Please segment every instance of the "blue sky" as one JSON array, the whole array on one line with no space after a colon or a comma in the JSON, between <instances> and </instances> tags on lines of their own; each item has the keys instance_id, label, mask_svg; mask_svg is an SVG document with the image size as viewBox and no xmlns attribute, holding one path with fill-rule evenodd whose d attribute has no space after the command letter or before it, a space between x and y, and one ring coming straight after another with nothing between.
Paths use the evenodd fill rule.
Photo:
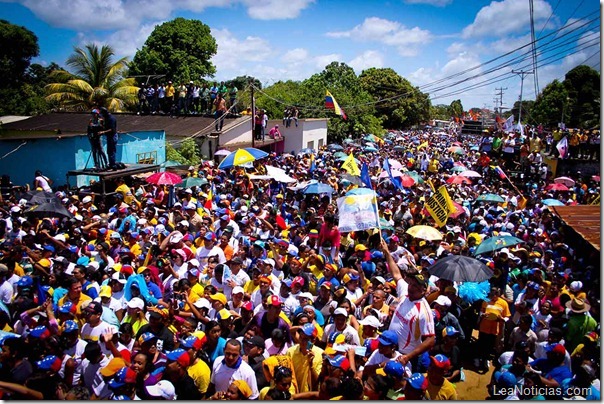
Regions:
<instances>
[{"instance_id":1,"label":"blue sky","mask_svg":"<svg viewBox=\"0 0 604 404\"><path fill-rule=\"evenodd\" d=\"M459 97L466 109L473 107L493 108L496 88L504 87L503 106L511 107L520 94L520 78L510 70L530 70L530 60L520 60L502 67L496 65L524 53L528 47L488 65L484 63L530 42L529 0L392 0L388 1L318 0L1 0L0 18L28 28L39 37L40 55L35 61L44 64L55 62L62 66L74 47L91 41L110 44L119 56L132 57L156 25L177 17L198 19L209 25L218 44L218 52L212 60L217 68L216 80L226 80L241 75L255 76L266 86L278 80L300 80L320 71L334 59L352 66L358 74L368 67L390 67L431 96L433 104L448 104ZM541 89L554 79L562 79L567 71L581 63L600 69L600 4L593 1L533 0L536 37L544 39L538 41L538 82ZM524 99L535 99L533 75L524 79ZM476 66L470 73L463 71Z\"/></svg>"}]
</instances>

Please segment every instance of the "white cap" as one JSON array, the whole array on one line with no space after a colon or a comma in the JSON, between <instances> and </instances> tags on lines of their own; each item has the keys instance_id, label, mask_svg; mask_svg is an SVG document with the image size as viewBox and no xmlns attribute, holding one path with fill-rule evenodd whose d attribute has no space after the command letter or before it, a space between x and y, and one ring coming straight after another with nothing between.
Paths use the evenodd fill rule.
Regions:
<instances>
[{"instance_id":1,"label":"white cap","mask_svg":"<svg viewBox=\"0 0 604 404\"><path fill-rule=\"evenodd\" d=\"M194 192L190 189L192 188L187 188L186 190L185 188L185 193L190 194L191 194Z\"/></svg>"},{"instance_id":2,"label":"white cap","mask_svg":"<svg viewBox=\"0 0 604 404\"><path fill-rule=\"evenodd\" d=\"M120 283L125 284L127 283L127 280L125 276L119 272L114 272L112 275L112 279L115 280L116 280Z\"/></svg>"},{"instance_id":3,"label":"white cap","mask_svg":"<svg viewBox=\"0 0 604 404\"><path fill-rule=\"evenodd\" d=\"M509 250L508 248L504 248L502 249L501 249L499 253L502 254L507 254L508 256L511 255Z\"/></svg>"},{"instance_id":4,"label":"white cap","mask_svg":"<svg viewBox=\"0 0 604 404\"><path fill-rule=\"evenodd\" d=\"M196 301L192 304L197 308L207 308L208 310L212 308L210 301L205 298L201 298Z\"/></svg>"},{"instance_id":5,"label":"white cap","mask_svg":"<svg viewBox=\"0 0 604 404\"><path fill-rule=\"evenodd\" d=\"M336 309L333 314L334 316L339 315L343 315L347 317L348 317L348 313L345 308L340 307Z\"/></svg>"},{"instance_id":6,"label":"white cap","mask_svg":"<svg viewBox=\"0 0 604 404\"><path fill-rule=\"evenodd\" d=\"M234 287L232 291L232 295L234 295L240 293L244 293L244 289L240 286L235 286L237 287Z\"/></svg>"},{"instance_id":7,"label":"white cap","mask_svg":"<svg viewBox=\"0 0 604 404\"><path fill-rule=\"evenodd\" d=\"M92 267L96 270L97 270L101 267L100 266L99 262L95 261L90 261L88 265L88 267Z\"/></svg>"},{"instance_id":8,"label":"white cap","mask_svg":"<svg viewBox=\"0 0 604 404\"><path fill-rule=\"evenodd\" d=\"M306 298L312 301L313 301L313 295L311 293L307 292L302 292L296 297L299 298Z\"/></svg>"},{"instance_id":9,"label":"white cap","mask_svg":"<svg viewBox=\"0 0 604 404\"><path fill-rule=\"evenodd\" d=\"M144 304L143 300L137 297L133 297L127 304L127 307L132 308L137 308L142 310L144 308Z\"/></svg>"},{"instance_id":10,"label":"white cap","mask_svg":"<svg viewBox=\"0 0 604 404\"><path fill-rule=\"evenodd\" d=\"M92 202L92 198L91 196L87 196L82 199L82 203L87 203Z\"/></svg>"},{"instance_id":11,"label":"white cap","mask_svg":"<svg viewBox=\"0 0 604 404\"><path fill-rule=\"evenodd\" d=\"M139 218L141 219L138 219L137 224L141 226L145 226L147 223L147 219L143 218Z\"/></svg>"},{"instance_id":12,"label":"white cap","mask_svg":"<svg viewBox=\"0 0 604 404\"><path fill-rule=\"evenodd\" d=\"M200 265L200 262L195 258L194 258L188 261L188 268L196 267L197 269Z\"/></svg>"},{"instance_id":13,"label":"white cap","mask_svg":"<svg viewBox=\"0 0 604 404\"><path fill-rule=\"evenodd\" d=\"M189 222L187 220L183 220L179 222L179 224L185 227L189 227Z\"/></svg>"},{"instance_id":14,"label":"white cap","mask_svg":"<svg viewBox=\"0 0 604 404\"><path fill-rule=\"evenodd\" d=\"M170 241L170 243L179 243L183 238L184 237L182 233L180 232L176 232L171 236Z\"/></svg>"},{"instance_id":15,"label":"white cap","mask_svg":"<svg viewBox=\"0 0 604 404\"><path fill-rule=\"evenodd\" d=\"M248 211L248 207L245 205L241 205L239 208L240 211L244 213L246 213Z\"/></svg>"},{"instance_id":16,"label":"white cap","mask_svg":"<svg viewBox=\"0 0 604 404\"><path fill-rule=\"evenodd\" d=\"M155 226L155 233L156 235L165 231L165 225L161 224L159 224Z\"/></svg>"},{"instance_id":17,"label":"white cap","mask_svg":"<svg viewBox=\"0 0 604 404\"><path fill-rule=\"evenodd\" d=\"M66 241L65 236L64 234L59 234L53 237L55 240L64 242Z\"/></svg>"},{"instance_id":18,"label":"white cap","mask_svg":"<svg viewBox=\"0 0 604 404\"><path fill-rule=\"evenodd\" d=\"M375 317L370 315L359 321L359 325L360 324L364 326L370 326L376 328L380 328L382 325L379 320Z\"/></svg>"},{"instance_id":19,"label":"white cap","mask_svg":"<svg viewBox=\"0 0 604 404\"><path fill-rule=\"evenodd\" d=\"M161 398L167 400L176 400L176 394L174 385L170 381L164 380L160 380L157 384L150 386L146 387L147 393L151 396Z\"/></svg>"},{"instance_id":20,"label":"white cap","mask_svg":"<svg viewBox=\"0 0 604 404\"><path fill-rule=\"evenodd\" d=\"M185 207L185 209L196 210L197 208L196 204L192 203L193 202L188 202Z\"/></svg>"},{"instance_id":21,"label":"white cap","mask_svg":"<svg viewBox=\"0 0 604 404\"><path fill-rule=\"evenodd\" d=\"M440 295L434 302L442 306L449 307L451 306L451 300L447 297L443 295Z\"/></svg>"},{"instance_id":22,"label":"white cap","mask_svg":"<svg viewBox=\"0 0 604 404\"><path fill-rule=\"evenodd\" d=\"M275 262L274 260L270 258L265 258L267 259L263 259L263 263L269 264L274 267L275 266Z\"/></svg>"},{"instance_id":23,"label":"white cap","mask_svg":"<svg viewBox=\"0 0 604 404\"><path fill-rule=\"evenodd\" d=\"M571 281L570 287L569 289L573 292L577 292L581 290L583 286L582 282L580 281L573 281L572 283Z\"/></svg>"},{"instance_id":24,"label":"white cap","mask_svg":"<svg viewBox=\"0 0 604 404\"><path fill-rule=\"evenodd\" d=\"M21 211L21 207L16 205L10 208L11 212L15 212L13 213L19 212Z\"/></svg>"}]
</instances>

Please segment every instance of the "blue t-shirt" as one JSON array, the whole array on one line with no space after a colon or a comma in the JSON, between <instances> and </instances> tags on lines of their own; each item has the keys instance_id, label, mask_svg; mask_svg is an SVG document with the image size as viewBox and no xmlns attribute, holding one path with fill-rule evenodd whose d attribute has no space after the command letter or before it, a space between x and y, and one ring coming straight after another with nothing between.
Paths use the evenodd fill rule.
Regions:
<instances>
[{"instance_id":1,"label":"blue t-shirt","mask_svg":"<svg viewBox=\"0 0 604 404\"><path fill-rule=\"evenodd\" d=\"M224 350L227 341L223 337L219 337L218 342L214 350L213 351L208 353L209 358L211 363L213 363L217 357L224 355Z\"/></svg>"}]
</instances>

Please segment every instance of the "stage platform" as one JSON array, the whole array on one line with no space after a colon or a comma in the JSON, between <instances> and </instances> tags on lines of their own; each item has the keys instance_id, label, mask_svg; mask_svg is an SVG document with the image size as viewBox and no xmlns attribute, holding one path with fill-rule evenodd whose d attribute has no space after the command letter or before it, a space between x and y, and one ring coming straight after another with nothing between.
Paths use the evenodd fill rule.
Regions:
<instances>
[{"instance_id":1,"label":"stage platform","mask_svg":"<svg viewBox=\"0 0 604 404\"><path fill-rule=\"evenodd\" d=\"M71 170L66 173L68 187L69 185L69 177L78 176L97 176L102 185L102 194L106 196L105 181L120 177L124 177L149 172L156 172L160 170L160 165L154 164L126 164L126 168L119 170L93 171L92 169Z\"/></svg>"}]
</instances>

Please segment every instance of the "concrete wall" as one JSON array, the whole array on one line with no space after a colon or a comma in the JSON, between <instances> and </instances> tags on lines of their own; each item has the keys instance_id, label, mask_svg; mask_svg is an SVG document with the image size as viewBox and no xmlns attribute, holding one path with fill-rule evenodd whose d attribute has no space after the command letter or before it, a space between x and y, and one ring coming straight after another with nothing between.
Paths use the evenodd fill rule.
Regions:
<instances>
[{"instance_id":1,"label":"concrete wall","mask_svg":"<svg viewBox=\"0 0 604 404\"><path fill-rule=\"evenodd\" d=\"M280 129L285 137L285 151L290 153L293 151L295 153L304 148L310 147L316 150L321 146L327 145L327 119L304 119L299 121L298 128L293 124L288 128L282 128L282 124L279 124Z\"/></svg>"},{"instance_id":2,"label":"concrete wall","mask_svg":"<svg viewBox=\"0 0 604 404\"><path fill-rule=\"evenodd\" d=\"M68 137L19 140L0 140L0 157L14 150L25 141L25 144L12 153L0 160L0 174L8 174L15 185L24 185L28 183L32 186L35 171L40 170L47 176L53 180L53 188L65 184L67 171L71 170L89 168L93 166L93 161L90 157L90 144L86 135ZM165 162L165 131L142 131L140 132L120 133L117 147L116 160L128 164L137 163L137 153L157 152L157 164ZM77 185L75 179L70 180L72 185L82 186L99 177L87 176L77 177ZM103 141L103 147L106 151L106 142Z\"/></svg>"}]
</instances>

